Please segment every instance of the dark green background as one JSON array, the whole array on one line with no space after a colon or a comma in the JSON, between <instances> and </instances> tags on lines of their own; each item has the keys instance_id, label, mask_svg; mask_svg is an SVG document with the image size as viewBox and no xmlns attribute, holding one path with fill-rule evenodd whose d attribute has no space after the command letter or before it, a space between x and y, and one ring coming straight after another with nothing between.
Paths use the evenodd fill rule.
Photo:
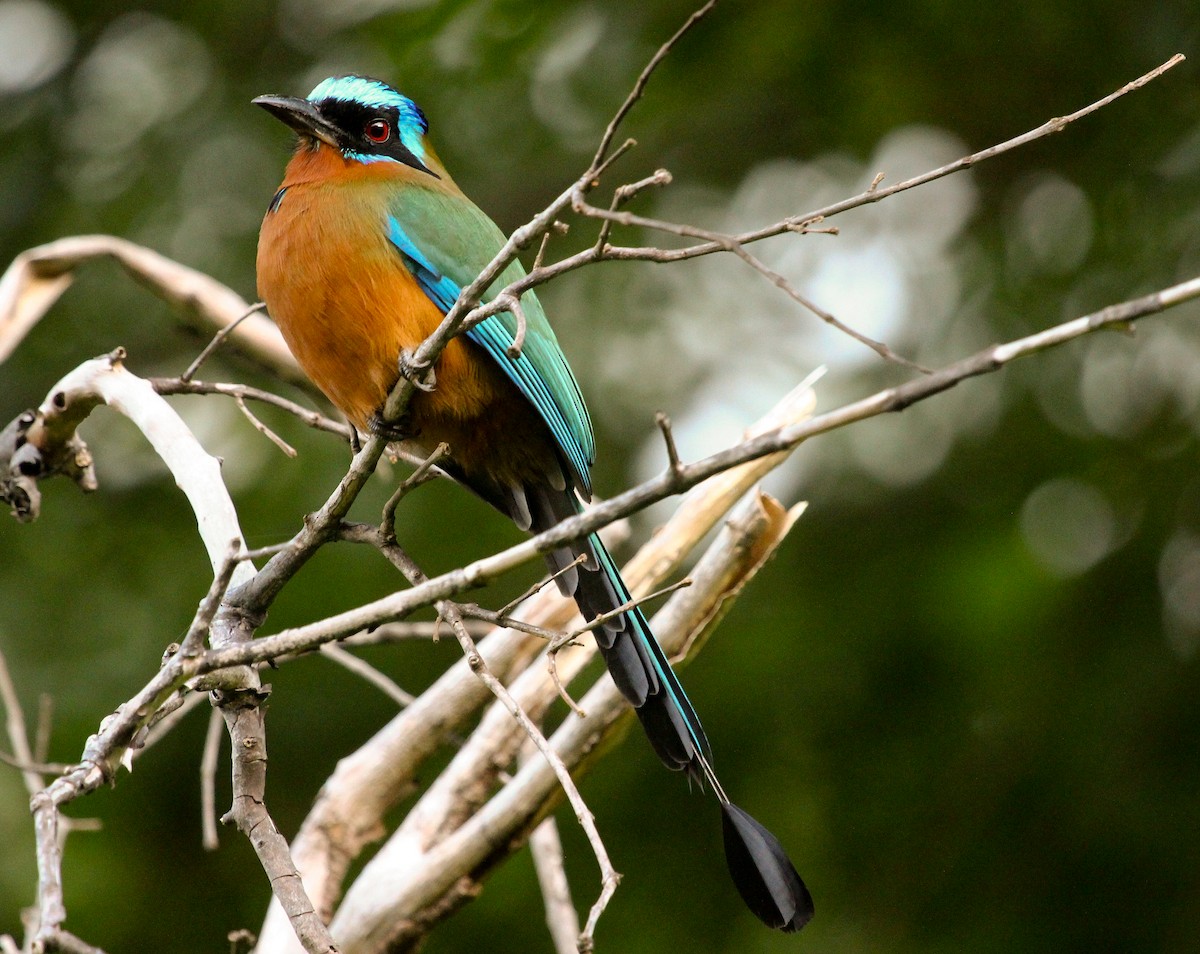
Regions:
<instances>
[{"instance_id":1,"label":"dark green background","mask_svg":"<svg viewBox=\"0 0 1200 954\"><path fill-rule=\"evenodd\" d=\"M1200 312L1194 307L1032 359L898 416L803 447L778 492L811 507L686 677L728 789L781 836L815 894L818 916L799 938L770 934L745 913L722 871L716 811L632 736L584 785L624 881L598 932L600 951L1180 951L1192 949L1200 912L1200 514L1196 434L1200 421ZM889 183L1086 105L1180 51L1193 61L1065 132L977 168L957 186L838 221L841 237L789 237L761 252L803 287L819 255L875 249L819 285L821 305L850 319L856 298L890 288L902 304L888 341L929 364L1200 274L1200 97L1194 65L1200 24L1193 2L801 3L724 3L666 62L625 130L641 144L619 167L625 180L668 166L677 184L634 208L720 227L750 227L862 189L881 170ZM526 220L583 169L605 122L652 51L688 14L692 0L358 4L206 2L119 3L55 2L70 47L44 82L0 93L0 258L59 236L102 230L143 242L208 272L252 298L256 226L286 161L287 134L248 102L262 92L304 93L326 74L353 69L390 78L426 108L439 150L461 185L508 230ZM683 267L604 265L543 292L599 425L599 492L609 495L660 466L652 412L670 412L690 457L715 450L818 362L832 365L819 391L822 409L907 376L829 335L746 268L710 259ZM103 486L87 499L66 483L47 484L44 518L30 527L0 521L0 639L30 715L42 691L56 700L52 759L71 761L98 720L145 681L207 587L207 567L182 497L129 426L100 413L88 426ZM110 951L222 951L227 930L258 927L268 891L249 849L229 831L216 855L200 850L197 769L205 718L198 713L119 782L71 809L104 820L102 833L72 836L65 869L70 929ZM200 345L163 306L109 267L91 269L0 371L0 420L34 404L77 361L123 344L137 373L180 372ZM374 690L317 659L272 674L270 801L279 823L291 834L332 766L393 711ZM195 399L178 403L227 470L251 543L282 539L322 500L346 463L342 447L268 414L302 456L290 462L254 434L230 406ZM482 896L432 937L427 950L549 950L529 858L521 854L489 881ZM503 521L453 487L433 487L404 505L402 538L429 571L445 569L519 538ZM279 601L268 628L300 623L389 591L396 580L372 554L345 547L323 552ZM15 931L36 884L26 798L16 772L0 773L0 931ZM450 642L369 654L408 689L418 690L459 653ZM587 847L564 815L576 900L589 905L598 885ZM882 142L954 140L913 168L881 167ZM254 369L229 359L206 374L262 383ZM953 215L941 201L965 212L933 252L923 236ZM378 480L358 513L369 518L390 487ZM532 578L532 569L488 597L497 605ZM587 243L591 228L577 223L559 251Z\"/></svg>"}]
</instances>

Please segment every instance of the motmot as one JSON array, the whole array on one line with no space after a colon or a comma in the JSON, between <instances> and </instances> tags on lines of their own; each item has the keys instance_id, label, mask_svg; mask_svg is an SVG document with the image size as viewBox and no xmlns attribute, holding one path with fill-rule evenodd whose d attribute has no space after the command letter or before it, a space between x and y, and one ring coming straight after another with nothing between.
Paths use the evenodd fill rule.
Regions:
<instances>
[{"instance_id":1,"label":"motmot","mask_svg":"<svg viewBox=\"0 0 1200 954\"><path fill-rule=\"evenodd\" d=\"M296 148L263 220L257 255L258 292L304 371L359 431L399 437L424 454L444 441L450 449L437 465L527 531L542 532L579 513L592 491L589 473L595 458L595 434L578 384L532 289L524 293L525 341L515 350L518 322L509 311L491 316L450 341L397 425L383 422L380 409L401 374L417 375L409 358L507 241L498 226L458 188L430 144L426 116L413 101L379 79L347 74L323 80L306 98L269 95L252 100L297 133ZM683 771L712 790L721 803L726 860L737 889L753 913L770 927L798 931L814 914L811 896L775 835L728 799L715 774L709 741L691 704L638 606L607 619L594 632L596 645L617 687L634 709L654 750L668 768ZM558 585L589 621L631 603L630 594L599 535L594 534L546 555ZM516 260L494 281L489 297L526 274Z\"/></svg>"}]
</instances>

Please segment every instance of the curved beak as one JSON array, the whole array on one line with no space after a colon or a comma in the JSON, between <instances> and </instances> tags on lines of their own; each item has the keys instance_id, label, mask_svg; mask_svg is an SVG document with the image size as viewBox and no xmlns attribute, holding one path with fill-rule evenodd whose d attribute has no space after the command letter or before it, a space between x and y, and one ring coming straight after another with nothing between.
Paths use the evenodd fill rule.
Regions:
<instances>
[{"instance_id":1,"label":"curved beak","mask_svg":"<svg viewBox=\"0 0 1200 954\"><path fill-rule=\"evenodd\" d=\"M263 108L301 135L319 140L335 148L339 148L339 130L322 116L313 103L306 99L271 95L266 95L253 98L252 103Z\"/></svg>"}]
</instances>

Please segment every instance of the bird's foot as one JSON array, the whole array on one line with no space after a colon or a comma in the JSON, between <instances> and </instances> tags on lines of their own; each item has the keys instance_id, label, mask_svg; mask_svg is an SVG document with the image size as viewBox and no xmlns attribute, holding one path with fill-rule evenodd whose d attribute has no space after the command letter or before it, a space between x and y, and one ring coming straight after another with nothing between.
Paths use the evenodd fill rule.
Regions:
<instances>
[{"instance_id":1,"label":"bird's foot","mask_svg":"<svg viewBox=\"0 0 1200 954\"><path fill-rule=\"evenodd\" d=\"M397 421L386 422L379 411L371 415L367 422L370 432L374 435L385 438L389 442L401 442L414 439L419 435L420 431L412 427L410 414L406 413Z\"/></svg>"},{"instance_id":2,"label":"bird's foot","mask_svg":"<svg viewBox=\"0 0 1200 954\"><path fill-rule=\"evenodd\" d=\"M407 349L402 349L398 359L398 369L401 376L412 383L418 389L427 393L434 391L436 387L436 372L432 364L426 363L418 363L415 359L413 353Z\"/></svg>"}]
</instances>

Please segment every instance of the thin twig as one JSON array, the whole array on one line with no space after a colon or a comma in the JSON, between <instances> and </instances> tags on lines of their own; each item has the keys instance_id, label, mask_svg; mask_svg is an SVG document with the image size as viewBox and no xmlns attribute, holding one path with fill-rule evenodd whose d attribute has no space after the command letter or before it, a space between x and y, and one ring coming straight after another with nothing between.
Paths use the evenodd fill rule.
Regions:
<instances>
[{"instance_id":1,"label":"thin twig","mask_svg":"<svg viewBox=\"0 0 1200 954\"><path fill-rule=\"evenodd\" d=\"M4 751L0 751L0 761L7 765L24 773L43 775L61 775L72 767L66 763L53 763L38 761L25 761Z\"/></svg>"},{"instance_id":2,"label":"thin twig","mask_svg":"<svg viewBox=\"0 0 1200 954\"><path fill-rule=\"evenodd\" d=\"M701 239L735 255L785 293L794 301L828 324L874 351L885 360L926 373L926 369L897 353L885 343L874 339L849 326L798 292L786 279L748 251L737 237L694 226L679 224L618 211L601 209L585 201L581 193L574 205L575 212L585 216L598 219L606 223L654 229L683 237ZM602 238L607 234L602 230Z\"/></svg>"},{"instance_id":3,"label":"thin twig","mask_svg":"<svg viewBox=\"0 0 1200 954\"><path fill-rule=\"evenodd\" d=\"M205 596L201 602L185 636L180 645L179 651L185 654L194 655L200 652L215 616L228 589L234 573L243 560L242 555L242 540L234 539L230 543L225 556Z\"/></svg>"},{"instance_id":4,"label":"thin twig","mask_svg":"<svg viewBox=\"0 0 1200 954\"><path fill-rule=\"evenodd\" d=\"M567 565L534 583L521 594L496 611L496 617L505 618L518 606L573 569L578 567L587 561L587 554L580 554Z\"/></svg>"},{"instance_id":5,"label":"thin twig","mask_svg":"<svg viewBox=\"0 0 1200 954\"><path fill-rule=\"evenodd\" d=\"M561 635L561 631L554 630L528 622L528 621L487 609L476 603L458 602L459 608L464 617L480 621L485 621L496 627L510 629L549 642Z\"/></svg>"},{"instance_id":6,"label":"thin twig","mask_svg":"<svg viewBox=\"0 0 1200 954\"><path fill-rule=\"evenodd\" d=\"M298 452L250 411L242 395L235 395L234 399L238 408L255 429L265 436L281 450L287 457L295 459Z\"/></svg>"},{"instance_id":7,"label":"thin twig","mask_svg":"<svg viewBox=\"0 0 1200 954\"><path fill-rule=\"evenodd\" d=\"M596 167L593 175L581 179L576 185L586 191L599 185L600 176L604 173L624 155L637 146L637 140L633 138L628 138L611 153L600 165Z\"/></svg>"},{"instance_id":8,"label":"thin twig","mask_svg":"<svg viewBox=\"0 0 1200 954\"><path fill-rule=\"evenodd\" d=\"M542 235L539 247L534 260L532 268L535 270L541 267L544 261L546 251L552 234L552 230L548 230Z\"/></svg>"},{"instance_id":9,"label":"thin twig","mask_svg":"<svg viewBox=\"0 0 1200 954\"><path fill-rule=\"evenodd\" d=\"M446 442L441 442L428 456L420 462L412 474L402 482L383 507L380 529L386 537L395 538L395 512L401 500L414 489L430 479L438 462L449 454L450 448Z\"/></svg>"},{"instance_id":10,"label":"thin twig","mask_svg":"<svg viewBox=\"0 0 1200 954\"><path fill-rule=\"evenodd\" d=\"M812 211L788 217L776 223L733 236L731 241L743 246L825 219L849 210L877 202L897 193L920 186L963 170L1052 134L1063 131L1067 126L1110 104L1117 99L1148 84L1185 60L1184 54L1175 54L1170 59L1106 96L1066 116L1052 118L1035 128L1012 138L891 186L878 189L883 176L876 176L869 188L858 194ZM646 258L661 262L684 260L725 250L721 242L709 241L684 248L671 250L626 248L608 250L606 257L625 258ZM669 232L678 226L672 222Z\"/></svg>"},{"instance_id":11,"label":"thin twig","mask_svg":"<svg viewBox=\"0 0 1200 954\"><path fill-rule=\"evenodd\" d=\"M190 381L206 361L239 325L253 314L266 309L266 303L261 301L252 305L239 317L219 330L201 352L181 375L179 380L186 383Z\"/></svg>"},{"instance_id":12,"label":"thin twig","mask_svg":"<svg viewBox=\"0 0 1200 954\"><path fill-rule=\"evenodd\" d=\"M217 382L185 381L178 378L152 378L147 379L158 394L165 395L195 395L216 394L264 403L289 413L308 426L318 430L336 435L347 441L351 438L352 429L348 424L335 420L271 392L241 384Z\"/></svg>"},{"instance_id":13,"label":"thin twig","mask_svg":"<svg viewBox=\"0 0 1200 954\"><path fill-rule=\"evenodd\" d=\"M559 696L572 712L581 718L586 718L586 713L569 693L562 680L557 666L557 650L547 656L547 667L554 686ZM558 647L560 650L565 643Z\"/></svg>"},{"instance_id":14,"label":"thin twig","mask_svg":"<svg viewBox=\"0 0 1200 954\"><path fill-rule=\"evenodd\" d=\"M330 643L321 647L321 653L339 665L380 689L402 708L414 702L416 697L404 690L393 680L375 667L337 645Z\"/></svg>"},{"instance_id":15,"label":"thin twig","mask_svg":"<svg viewBox=\"0 0 1200 954\"><path fill-rule=\"evenodd\" d=\"M520 724L526 734L551 767L587 838L601 872L602 890L591 910L586 931L581 937L580 950L583 950L583 939L592 937L596 923L607 906L620 880L620 875L613 866L592 814L564 763L540 730L503 684L490 670L462 622L457 606L447 600L438 605L439 612L449 621L472 670Z\"/></svg>"},{"instance_id":16,"label":"thin twig","mask_svg":"<svg viewBox=\"0 0 1200 954\"><path fill-rule=\"evenodd\" d=\"M635 182L622 185L615 189L610 204L609 211L615 211L647 187L654 186L665 186L672 181L671 174L665 169L660 169L649 176ZM607 246L613 224L612 220L603 220L595 245L598 250L602 250Z\"/></svg>"},{"instance_id":17,"label":"thin twig","mask_svg":"<svg viewBox=\"0 0 1200 954\"><path fill-rule=\"evenodd\" d=\"M663 44L646 65L637 79L632 89L609 123L603 135L591 164L593 169L598 169L604 160L619 127L642 95L652 74L681 38L712 10L717 0L709 0L703 6L691 14L681 27Z\"/></svg>"},{"instance_id":18,"label":"thin twig","mask_svg":"<svg viewBox=\"0 0 1200 954\"><path fill-rule=\"evenodd\" d=\"M613 209L618 208L632 199L645 189L651 187L660 187L668 185L672 182L672 175L666 168L660 168L650 175L638 181L619 186L614 192Z\"/></svg>"},{"instance_id":19,"label":"thin twig","mask_svg":"<svg viewBox=\"0 0 1200 954\"><path fill-rule=\"evenodd\" d=\"M506 349L506 354L509 359L515 361L520 357L524 344L527 328L527 320L519 296L504 296L504 302L516 321L516 328L512 342Z\"/></svg>"},{"instance_id":20,"label":"thin twig","mask_svg":"<svg viewBox=\"0 0 1200 954\"><path fill-rule=\"evenodd\" d=\"M215 782L224 723L220 710L213 707L210 714L200 766L202 845L206 851L216 851L219 847L219 837L217 829Z\"/></svg>"},{"instance_id":21,"label":"thin twig","mask_svg":"<svg viewBox=\"0 0 1200 954\"><path fill-rule=\"evenodd\" d=\"M884 342L871 338L843 322L802 294L782 275L769 267L740 244L735 243L729 248L734 254L800 305L824 322L846 335L870 348L887 361L904 366L924 374L930 373L929 369L899 354Z\"/></svg>"},{"instance_id":22,"label":"thin twig","mask_svg":"<svg viewBox=\"0 0 1200 954\"><path fill-rule=\"evenodd\" d=\"M52 729L54 706L54 698L48 693L40 693L39 698L38 715L33 748L34 762L45 763L48 759Z\"/></svg>"},{"instance_id":23,"label":"thin twig","mask_svg":"<svg viewBox=\"0 0 1200 954\"><path fill-rule=\"evenodd\" d=\"M0 702L5 708L7 733L14 753L13 758L17 768L21 768L24 782L29 793L32 797L45 786L42 774L33 767L35 763L34 754L30 747L23 712L2 650L0 650Z\"/></svg>"},{"instance_id":24,"label":"thin twig","mask_svg":"<svg viewBox=\"0 0 1200 954\"><path fill-rule=\"evenodd\" d=\"M348 647L383 645L416 640L433 641L435 623L431 621L406 621L385 624L353 634L339 641L341 645ZM491 630L490 626L482 626L474 622L473 635L481 637Z\"/></svg>"},{"instance_id":25,"label":"thin twig","mask_svg":"<svg viewBox=\"0 0 1200 954\"><path fill-rule=\"evenodd\" d=\"M595 630L607 622L622 615L639 606L692 585L692 580L686 577L674 583L644 595L629 600L615 608L598 615L582 626L563 634L552 641L547 652L553 656L566 646L571 644L579 637Z\"/></svg>"},{"instance_id":26,"label":"thin twig","mask_svg":"<svg viewBox=\"0 0 1200 954\"><path fill-rule=\"evenodd\" d=\"M672 429L670 418L665 412L658 411L655 417L656 423L662 433L668 460L668 469L671 474L678 474L681 469L681 462Z\"/></svg>"}]
</instances>

